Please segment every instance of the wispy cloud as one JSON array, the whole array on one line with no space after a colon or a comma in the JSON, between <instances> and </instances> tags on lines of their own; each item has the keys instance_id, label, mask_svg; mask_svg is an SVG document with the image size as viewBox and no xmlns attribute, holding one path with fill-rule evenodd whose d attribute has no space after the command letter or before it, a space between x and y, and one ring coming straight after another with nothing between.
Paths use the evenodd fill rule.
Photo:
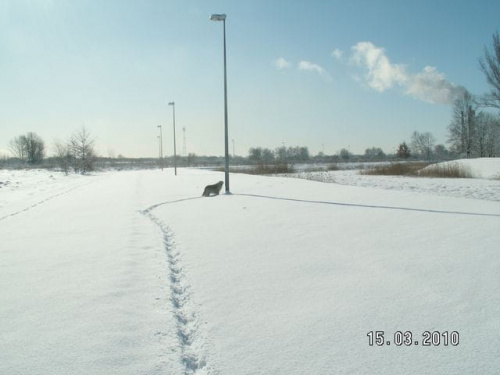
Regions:
<instances>
[{"instance_id":1,"label":"wispy cloud","mask_svg":"<svg viewBox=\"0 0 500 375\"><path fill-rule=\"evenodd\" d=\"M465 92L465 88L462 86L453 84L446 79L444 74L439 72L435 67L426 66L421 73L416 74L410 79L406 88L406 94L410 95L415 98L429 103L446 104L452 103L456 98Z\"/></svg>"},{"instance_id":2,"label":"wispy cloud","mask_svg":"<svg viewBox=\"0 0 500 375\"><path fill-rule=\"evenodd\" d=\"M283 70L288 69L291 65L287 60L282 57L281 57L274 61L273 60L273 65L279 70Z\"/></svg>"},{"instance_id":3,"label":"wispy cloud","mask_svg":"<svg viewBox=\"0 0 500 375\"><path fill-rule=\"evenodd\" d=\"M332 51L331 56L340 61L342 60L343 55L343 51L337 48Z\"/></svg>"},{"instance_id":4,"label":"wispy cloud","mask_svg":"<svg viewBox=\"0 0 500 375\"><path fill-rule=\"evenodd\" d=\"M307 61L303 61L305 60L301 61L300 61L298 66L299 70L302 70L315 72L319 74L325 74L325 72L324 68L317 64Z\"/></svg>"},{"instance_id":5,"label":"wispy cloud","mask_svg":"<svg viewBox=\"0 0 500 375\"><path fill-rule=\"evenodd\" d=\"M447 80L444 74L438 71L435 67L427 66L420 73L414 74L408 73L405 66L400 64L393 64L386 54L384 49L376 46L370 42L360 42L352 47L352 54L351 59L352 63L365 69L366 73L363 80L368 86L380 92L383 92L394 87L401 87L404 94L409 95L416 99L435 104L449 104L459 95L465 90L462 86L453 84Z\"/></svg>"},{"instance_id":6,"label":"wispy cloud","mask_svg":"<svg viewBox=\"0 0 500 375\"><path fill-rule=\"evenodd\" d=\"M328 80L332 80L330 76L323 67L315 63L305 60L301 60L296 66L299 71L303 71L312 72L320 75ZM284 71L296 65L295 64L288 61L285 58L281 57L273 61L273 66L280 71Z\"/></svg>"},{"instance_id":7,"label":"wispy cloud","mask_svg":"<svg viewBox=\"0 0 500 375\"><path fill-rule=\"evenodd\" d=\"M299 70L307 71L316 73L322 76L327 80L330 81L331 77L322 66L308 61L303 60L299 62L298 67Z\"/></svg>"},{"instance_id":8,"label":"wispy cloud","mask_svg":"<svg viewBox=\"0 0 500 375\"><path fill-rule=\"evenodd\" d=\"M323 67L317 64L311 62L309 61L303 60L299 62L299 70L303 70L317 73L326 77L329 77L329 75Z\"/></svg>"}]
</instances>

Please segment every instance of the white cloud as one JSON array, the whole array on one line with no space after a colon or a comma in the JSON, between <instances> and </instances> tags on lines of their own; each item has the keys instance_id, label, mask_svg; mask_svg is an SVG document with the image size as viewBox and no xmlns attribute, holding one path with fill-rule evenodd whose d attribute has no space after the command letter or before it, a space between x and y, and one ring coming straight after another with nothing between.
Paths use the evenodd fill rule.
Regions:
<instances>
[{"instance_id":1,"label":"white cloud","mask_svg":"<svg viewBox=\"0 0 500 375\"><path fill-rule=\"evenodd\" d=\"M407 79L405 68L401 65L392 64L386 55L384 49L377 47L372 42L360 42L352 47L352 61L357 65L367 69L367 73L365 79L368 85L375 90L382 92L392 87L396 84L400 85L404 85Z\"/></svg>"},{"instance_id":2,"label":"white cloud","mask_svg":"<svg viewBox=\"0 0 500 375\"><path fill-rule=\"evenodd\" d=\"M278 69L280 70L284 70L290 67L291 65L287 60L282 57L279 58L273 62L274 66Z\"/></svg>"},{"instance_id":3,"label":"white cloud","mask_svg":"<svg viewBox=\"0 0 500 375\"><path fill-rule=\"evenodd\" d=\"M404 93L411 96L416 99L435 104L446 104L450 103L465 90L462 86L456 85L450 82L446 79L444 74L439 72L435 67L426 66L420 73L414 74L407 73L405 66L398 64L392 64L386 54L384 49L376 46L370 42L360 42L352 47L352 54L351 61L355 64L367 70L364 81L370 87L380 92L382 92L395 86L402 87Z\"/></svg>"},{"instance_id":4,"label":"white cloud","mask_svg":"<svg viewBox=\"0 0 500 375\"><path fill-rule=\"evenodd\" d=\"M342 61L343 51L337 48L336 49L332 51L331 56L340 61L341 59Z\"/></svg>"},{"instance_id":5,"label":"white cloud","mask_svg":"<svg viewBox=\"0 0 500 375\"><path fill-rule=\"evenodd\" d=\"M325 72L325 70L320 66L314 63L307 61L300 61L298 66L299 68L299 70L311 71L316 72L319 74L324 74Z\"/></svg>"}]
</instances>

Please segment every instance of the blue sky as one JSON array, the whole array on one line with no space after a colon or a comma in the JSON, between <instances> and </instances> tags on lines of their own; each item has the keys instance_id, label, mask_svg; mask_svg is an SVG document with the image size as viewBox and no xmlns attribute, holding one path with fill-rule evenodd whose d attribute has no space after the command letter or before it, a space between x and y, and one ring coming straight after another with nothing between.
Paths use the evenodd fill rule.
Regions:
<instances>
[{"instance_id":1,"label":"blue sky","mask_svg":"<svg viewBox=\"0 0 500 375\"><path fill-rule=\"evenodd\" d=\"M177 151L182 154L183 138L182 128L186 127L186 150L201 155L224 155L222 23L208 20L211 13L226 13L229 122L229 138L234 140L236 155L247 155L249 147L307 146L313 155L321 151L331 155L344 147L361 154L367 147L380 147L387 153L394 152L399 142L409 141L413 131L432 132L439 143L446 143L446 129L451 117L451 100L465 88L477 95L487 91L487 82L477 66L485 46L490 46L493 32L500 29L500 2L495 0L331 1L309 0L297 1L121 0L0 0L0 154L8 154L8 141L17 136L33 130L45 140L50 154L54 140L64 140L83 125L96 137L99 153L104 156L121 154L128 157L158 156L158 124L164 127L164 154L172 155L172 108L166 103L176 101Z\"/></svg>"}]
</instances>

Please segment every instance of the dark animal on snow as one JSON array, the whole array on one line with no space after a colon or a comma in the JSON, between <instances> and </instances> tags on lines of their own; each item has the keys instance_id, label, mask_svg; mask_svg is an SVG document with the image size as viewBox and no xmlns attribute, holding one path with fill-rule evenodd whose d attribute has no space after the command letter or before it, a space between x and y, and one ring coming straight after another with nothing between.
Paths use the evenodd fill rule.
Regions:
<instances>
[{"instance_id":1,"label":"dark animal on snow","mask_svg":"<svg viewBox=\"0 0 500 375\"><path fill-rule=\"evenodd\" d=\"M219 181L218 183L212 185L208 185L206 186L202 195L203 197L207 197L211 195L211 194L218 195L219 195L221 189L223 185L223 181Z\"/></svg>"}]
</instances>

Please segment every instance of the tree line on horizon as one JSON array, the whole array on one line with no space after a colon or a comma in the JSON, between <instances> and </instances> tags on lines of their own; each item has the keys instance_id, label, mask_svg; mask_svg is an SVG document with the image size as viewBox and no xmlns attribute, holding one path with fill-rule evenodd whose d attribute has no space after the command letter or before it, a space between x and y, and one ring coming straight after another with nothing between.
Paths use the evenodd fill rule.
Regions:
<instances>
[{"instance_id":1,"label":"tree line on horizon","mask_svg":"<svg viewBox=\"0 0 500 375\"><path fill-rule=\"evenodd\" d=\"M95 140L86 128L84 126L79 130L74 132L67 141L62 142L58 140L54 141L55 159L58 166L62 171L68 174L71 168L76 173L84 174L93 170L97 156L95 150ZM9 149L16 159L29 166L36 166L42 164L46 155L46 148L44 140L34 132L29 132L24 135L17 136L9 142Z\"/></svg>"}]
</instances>

